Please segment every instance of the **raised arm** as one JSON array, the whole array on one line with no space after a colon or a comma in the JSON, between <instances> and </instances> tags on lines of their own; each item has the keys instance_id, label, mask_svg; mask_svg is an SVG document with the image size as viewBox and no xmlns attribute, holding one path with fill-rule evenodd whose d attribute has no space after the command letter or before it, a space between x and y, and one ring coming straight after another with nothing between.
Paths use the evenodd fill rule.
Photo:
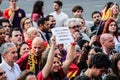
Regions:
<instances>
[{"instance_id":1,"label":"raised arm","mask_svg":"<svg viewBox=\"0 0 120 80\"><path fill-rule=\"evenodd\" d=\"M54 37L52 37L51 42L51 46L47 59L47 61L43 69L42 70L42 74L45 80L47 78L51 70L51 69L53 62L54 56L55 54L54 53L56 45L56 42Z\"/></svg>"},{"instance_id":2,"label":"raised arm","mask_svg":"<svg viewBox=\"0 0 120 80\"><path fill-rule=\"evenodd\" d=\"M62 67L65 74L66 74L72 61L74 60L75 51L75 47L76 43L74 42L75 43L71 43L69 48L68 51L66 58L67 59L63 62L63 66Z\"/></svg>"}]
</instances>

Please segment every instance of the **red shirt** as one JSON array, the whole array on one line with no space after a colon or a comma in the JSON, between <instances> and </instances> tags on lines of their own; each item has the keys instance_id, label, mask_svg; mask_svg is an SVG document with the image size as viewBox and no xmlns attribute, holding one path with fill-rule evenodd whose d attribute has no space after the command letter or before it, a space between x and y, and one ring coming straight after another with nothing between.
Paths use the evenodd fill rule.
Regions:
<instances>
[{"instance_id":1,"label":"red shirt","mask_svg":"<svg viewBox=\"0 0 120 80\"><path fill-rule=\"evenodd\" d=\"M37 79L38 80L51 80L51 76L50 75L46 78L48 79L44 79L43 74L42 76L42 72L41 70L38 74ZM60 74L61 80L63 80L66 76L62 68L61 67L58 71L59 76Z\"/></svg>"}]
</instances>

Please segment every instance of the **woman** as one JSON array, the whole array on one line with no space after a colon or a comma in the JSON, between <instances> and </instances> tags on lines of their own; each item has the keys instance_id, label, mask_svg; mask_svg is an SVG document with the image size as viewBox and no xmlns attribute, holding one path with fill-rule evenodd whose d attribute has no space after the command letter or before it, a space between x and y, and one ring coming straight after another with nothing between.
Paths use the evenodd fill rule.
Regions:
<instances>
[{"instance_id":1,"label":"woman","mask_svg":"<svg viewBox=\"0 0 120 80\"><path fill-rule=\"evenodd\" d=\"M44 17L43 9L44 3L43 1L39 0L37 0L34 4L32 12L31 18L35 27L37 27L37 22L39 19L40 18Z\"/></svg>"},{"instance_id":2,"label":"woman","mask_svg":"<svg viewBox=\"0 0 120 80\"><path fill-rule=\"evenodd\" d=\"M112 72L119 77L119 80L120 80L120 53L116 53L118 54L114 54L111 59L112 67Z\"/></svg>"},{"instance_id":3,"label":"woman","mask_svg":"<svg viewBox=\"0 0 120 80\"><path fill-rule=\"evenodd\" d=\"M113 35L114 36L114 40L115 46L116 51L120 51L119 50L118 48L120 44L120 35L118 33L118 26L116 21L112 18L108 19L105 23L105 25L103 31L103 35L105 33L109 33Z\"/></svg>"},{"instance_id":4,"label":"woman","mask_svg":"<svg viewBox=\"0 0 120 80\"><path fill-rule=\"evenodd\" d=\"M29 28L32 27L33 27L33 23L31 19L26 17L25 17L23 18L22 19L20 23L21 27L21 29L22 29L25 41L26 41L26 40L28 37L26 33Z\"/></svg>"},{"instance_id":5,"label":"woman","mask_svg":"<svg viewBox=\"0 0 120 80\"><path fill-rule=\"evenodd\" d=\"M22 19L20 25L21 25L21 29L22 29L24 33L26 32L28 28L33 27L33 24L31 19L26 17L25 17L23 18Z\"/></svg>"},{"instance_id":6,"label":"woman","mask_svg":"<svg viewBox=\"0 0 120 80\"><path fill-rule=\"evenodd\" d=\"M91 49L85 49L87 50L82 53L84 54L82 54L79 62L78 65L81 71L87 69L88 67L87 63L88 65L90 58L90 57L98 52L102 52L101 48L96 46L94 47L89 48Z\"/></svg>"},{"instance_id":7,"label":"woman","mask_svg":"<svg viewBox=\"0 0 120 80\"><path fill-rule=\"evenodd\" d=\"M27 43L26 42L22 42L18 47L17 45L18 49L18 58L19 58L30 51L30 49Z\"/></svg>"},{"instance_id":8,"label":"woman","mask_svg":"<svg viewBox=\"0 0 120 80\"><path fill-rule=\"evenodd\" d=\"M118 33L120 36L120 8L118 4L116 4L112 12L113 13L111 17L117 22L118 26Z\"/></svg>"},{"instance_id":9,"label":"woman","mask_svg":"<svg viewBox=\"0 0 120 80\"><path fill-rule=\"evenodd\" d=\"M74 58L73 55L74 57L75 47L75 43L71 43L70 48L67 54L67 55L66 59L61 67L59 64L59 59L55 56L55 52L53 51L55 51L56 43L55 38L52 37L51 49L50 49L47 59L46 63L42 70L42 71L39 72L37 79L40 80L63 80L66 75L65 75L67 72L69 68L71 62L72 62Z\"/></svg>"}]
</instances>

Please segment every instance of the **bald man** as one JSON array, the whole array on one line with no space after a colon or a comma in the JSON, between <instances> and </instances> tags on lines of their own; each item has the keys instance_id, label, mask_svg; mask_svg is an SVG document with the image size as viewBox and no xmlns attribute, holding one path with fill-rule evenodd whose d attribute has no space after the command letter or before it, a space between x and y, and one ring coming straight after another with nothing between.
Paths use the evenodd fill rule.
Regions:
<instances>
[{"instance_id":1,"label":"bald man","mask_svg":"<svg viewBox=\"0 0 120 80\"><path fill-rule=\"evenodd\" d=\"M41 71L41 65L40 67L41 63L40 64L41 60L42 54L45 49L44 42L42 38L41 37L37 37L33 39L32 44L32 48L30 52L25 54L26 55L24 55L16 62L20 67L22 71L26 69L31 70L34 72L35 72L36 76L38 73L40 69Z\"/></svg>"},{"instance_id":2,"label":"bald man","mask_svg":"<svg viewBox=\"0 0 120 80\"><path fill-rule=\"evenodd\" d=\"M112 35L108 33L103 33L105 34L102 34L100 38L100 42L102 46L103 52L108 55L111 60L112 55L117 52L113 50L115 46L114 43L114 39L113 35Z\"/></svg>"}]
</instances>

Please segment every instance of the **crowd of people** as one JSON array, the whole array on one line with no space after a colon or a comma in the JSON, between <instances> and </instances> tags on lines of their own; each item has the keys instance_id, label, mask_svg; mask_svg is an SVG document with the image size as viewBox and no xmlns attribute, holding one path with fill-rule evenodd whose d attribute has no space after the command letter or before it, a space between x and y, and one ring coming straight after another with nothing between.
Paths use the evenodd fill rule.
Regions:
<instances>
[{"instance_id":1,"label":"crowd of people","mask_svg":"<svg viewBox=\"0 0 120 80\"><path fill-rule=\"evenodd\" d=\"M109 2L105 4L102 11L94 11L91 15L94 24L92 26L88 26L84 18L83 14L84 8L79 5L75 5L71 10L74 16L70 18L68 15L61 10L63 8L63 4L62 0L55 0L53 3L53 7L54 11L50 13L46 16L44 14L44 0L38 0L34 3L31 15L30 17L26 17L26 14L24 10L17 6L17 0L9 0L9 6L6 10L0 11L0 80L120 80L120 5L115 2ZM64 27L68 27L73 38L74 42L59 44L57 44L56 40L56 36L52 33L51 29L56 28ZM0 4L2 4L2 0L0 0Z\"/></svg>"}]
</instances>

